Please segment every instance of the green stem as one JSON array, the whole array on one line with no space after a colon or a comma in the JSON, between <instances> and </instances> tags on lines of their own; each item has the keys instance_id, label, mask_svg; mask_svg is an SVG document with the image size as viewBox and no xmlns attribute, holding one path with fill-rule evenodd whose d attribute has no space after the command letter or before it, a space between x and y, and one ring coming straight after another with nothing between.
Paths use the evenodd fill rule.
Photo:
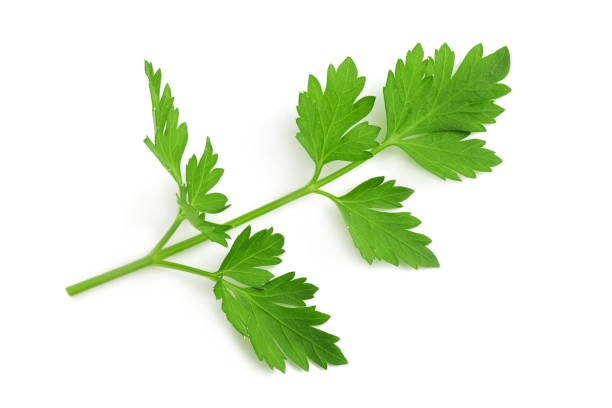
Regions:
<instances>
[{"instance_id":1,"label":"green stem","mask_svg":"<svg viewBox=\"0 0 612 408\"><path fill-rule=\"evenodd\" d=\"M71 286L66 289L69 295L74 295L124 275L154 264L161 264L162 260L208 240L204 235L199 234L192 237L162 249L158 248L149 255L138 260L76 284ZM388 138L387 140L371 150L372 156L361 161L353 162L326 176L317 181L311 180L307 185L271 202L246 213L225 223L232 229L306 195L315 192L321 187L331 182L359 166L367 161L383 150L391 145Z\"/></svg>"},{"instance_id":2,"label":"green stem","mask_svg":"<svg viewBox=\"0 0 612 408\"><path fill-rule=\"evenodd\" d=\"M96 276L73 285L66 288L67 293L72 296L107 282L115 279L153 264L153 258L150 256L146 256L142 258L102 274Z\"/></svg>"},{"instance_id":3,"label":"green stem","mask_svg":"<svg viewBox=\"0 0 612 408\"><path fill-rule=\"evenodd\" d=\"M184 219L183 214L179 211L173 223L164 235L151 251L149 255L154 256L158 251L164 247L164 246L176 231Z\"/></svg>"},{"instance_id":4,"label":"green stem","mask_svg":"<svg viewBox=\"0 0 612 408\"><path fill-rule=\"evenodd\" d=\"M315 167L315 170L312 178L310 182L310 184L313 184L318 181L319 178L322 170L322 166L321 164L317 164Z\"/></svg>"},{"instance_id":5,"label":"green stem","mask_svg":"<svg viewBox=\"0 0 612 408\"><path fill-rule=\"evenodd\" d=\"M336 203L337 197L329 193L322 190L317 190L313 192L315 193L324 196L330 199Z\"/></svg>"},{"instance_id":6,"label":"green stem","mask_svg":"<svg viewBox=\"0 0 612 408\"><path fill-rule=\"evenodd\" d=\"M166 261L159 261L154 263L154 265L161 266L167 268L183 271L202 276L204 276L216 282L219 278L219 275L214 273L209 272L182 264Z\"/></svg>"},{"instance_id":7,"label":"green stem","mask_svg":"<svg viewBox=\"0 0 612 408\"><path fill-rule=\"evenodd\" d=\"M312 192L313 188L311 184L307 185L284 196L233 219L223 224L229 225L232 229L258 217L267 213L288 203L304 196ZM204 235L200 234L170 246L159 251L157 255L159 259L164 259L177 253L181 252L198 244L208 240Z\"/></svg>"}]
</instances>

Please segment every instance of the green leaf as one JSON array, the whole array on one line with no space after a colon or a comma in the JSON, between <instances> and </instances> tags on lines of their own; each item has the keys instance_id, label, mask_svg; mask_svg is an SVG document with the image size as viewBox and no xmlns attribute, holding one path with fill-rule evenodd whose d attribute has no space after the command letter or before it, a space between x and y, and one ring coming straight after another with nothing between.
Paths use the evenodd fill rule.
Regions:
<instances>
[{"instance_id":1,"label":"green leaf","mask_svg":"<svg viewBox=\"0 0 612 408\"><path fill-rule=\"evenodd\" d=\"M402 207L401 203L412 194L413 190L404 187L396 186L394 180L383 182L385 177L375 177L364 182L342 197L337 197L325 192L320 192L334 201L338 207L344 219L354 243L365 260L371 264L375 259L382 260L397 266L401 261L415 268L422 267L438 267L439 264L434 254L426 246L432 241L424 235L410 231L421 223L408 212L389 212L379 211L375 209L389 209Z\"/></svg>"},{"instance_id":2,"label":"green leaf","mask_svg":"<svg viewBox=\"0 0 612 408\"><path fill-rule=\"evenodd\" d=\"M314 306L306 307L304 301L312 298L318 288L306 282L305 278L294 279L294 273L290 272L274 279L257 288L238 286L220 278L213 289L216 297L222 301L222 308L231 324L244 336L248 338L252 345L258 358L265 361L270 367L285 372L285 361L288 359L304 370L309 370L309 360L325 369L329 365L339 365L348 363L342 352L335 344L340 338L314 327L324 323L329 319L329 315L316 311Z\"/></svg>"},{"instance_id":3,"label":"green leaf","mask_svg":"<svg viewBox=\"0 0 612 408\"><path fill-rule=\"evenodd\" d=\"M219 278L214 288L215 296L222 301L222 309L233 326L243 335L249 339L259 359L267 362L270 367L285 371L285 361L289 359L306 371L309 367L309 359L325 369L328 364L346 364L346 360L341 351L335 344L339 338L314 327L323 324L329 319L329 315L316 311L314 306L306 307L305 300L312 299L318 288L306 282L305 278L295 279L293 272L272 279L273 275L260 267L274 265L281 262L279 257L283 252L284 237L269 228L251 235L251 229L248 225L236 239L217 272ZM225 280L226 276L246 286L240 286Z\"/></svg>"},{"instance_id":4,"label":"green leaf","mask_svg":"<svg viewBox=\"0 0 612 408\"><path fill-rule=\"evenodd\" d=\"M311 74L308 83L308 90L300 94L297 109L299 116L296 121L299 129L297 138L313 160L319 170L326 163L336 160L353 161L365 159L372 156L368 150L378 145L376 138L381 129L366 122L359 123L372 109L375 99L372 95L356 100L365 85L365 77L359 77L356 66L351 58L347 58L339 65L337 71L332 64L328 67L326 87L323 92L320 82Z\"/></svg>"},{"instance_id":5,"label":"green leaf","mask_svg":"<svg viewBox=\"0 0 612 408\"><path fill-rule=\"evenodd\" d=\"M160 97L161 81L162 76L160 70L155 71L151 63L145 60L145 72L149 81L149 88L151 97L154 128L154 142L148 137L145 138L144 142L173 177L179 186L182 186L181 161L188 138L187 126L184 122L179 125L179 111L174 106L174 102L169 85L165 85L163 92Z\"/></svg>"},{"instance_id":6,"label":"green leaf","mask_svg":"<svg viewBox=\"0 0 612 408\"><path fill-rule=\"evenodd\" d=\"M219 156L213 153L213 149L209 138L207 138L205 149L199 161L195 155L190 158L186 167L186 185L181 185L178 197L178 203L182 214L194 227L200 231L209 239L226 247L229 236L224 232L230 227L206 221L206 214L212 214L221 212L228 208L226 196L220 193L208 193L217 184L223 174L223 169L215 168Z\"/></svg>"},{"instance_id":7,"label":"green leaf","mask_svg":"<svg viewBox=\"0 0 612 408\"><path fill-rule=\"evenodd\" d=\"M272 228L259 231L250 237L251 229L248 225L236 239L227 255L221 265L218 272L239 282L251 286L257 286L262 285L269 281L273 276L270 272L259 267L279 264L281 261L279 257L283 252L284 237L280 234L273 232Z\"/></svg>"},{"instance_id":8,"label":"green leaf","mask_svg":"<svg viewBox=\"0 0 612 408\"><path fill-rule=\"evenodd\" d=\"M386 142L400 147L426 169L443 178L460 179L458 174L475 178L475 171L487 171L501 162L492 152L483 148L484 142L480 140L464 140L469 132L486 132L484 125L494 123L497 116L503 112L503 108L495 104L494 100L510 93L510 88L500 82L508 74L510 63L509 50L505 47L483 58L482 44L477 45L470 50L453 75L455 55L446 44L435 52L435 58L424 58L422 47L418 44L408 52L404 61L398 60L394 72L389 72L384 92L387 126Z\"/></svg>"},{"instance_id":9,"label":"green leaf","mask_svg":"<svg viewBox=\"0 0 612 408\"><path fill-rule=\"evenodd\" d=\"M424 168L443 179L461 180L458 174L471 178L477 177L475 171L484 172L490 172L491 168L501 163L501 159L491 150L483 148L485 141L478 139L466 139L468 132L442 132L421 135L416 137L402 140L395 144L402 149Z\"/></svg>"},{"instance_id":10,"label":"green leaf","mask_svg":"<svg viewBox=\"0 0 612 408\"><path fill-rule=\"evenodd\" d=\"M224 246L227 246L227 239L229 239L229 235L224 232L229 229L230 226L213 223L205 220L205 213L202 213L196 209L186 201L184 197L177 196L177 202L180 208L182 215L197 229L206 237L210 240L218 243Z\"/></svg>"},{"instance_id":11,"label":"green leaf","mask_svg":"<svg viewBox=\"0 0 612 408\"><path fill-rule=\"evenodd\" d=\"M190 158L186 167L186 176L188 200L189 204L199 211L206 213L217 213L221 212L227 208L227 197L219 193L208 193L218 182L223 174L223 169L214 167L218 159L218 155L213 153L212 145L209 138L207 138L205 149L199 161L199 163L195 155Z\"/></svg>"}]
</instances>

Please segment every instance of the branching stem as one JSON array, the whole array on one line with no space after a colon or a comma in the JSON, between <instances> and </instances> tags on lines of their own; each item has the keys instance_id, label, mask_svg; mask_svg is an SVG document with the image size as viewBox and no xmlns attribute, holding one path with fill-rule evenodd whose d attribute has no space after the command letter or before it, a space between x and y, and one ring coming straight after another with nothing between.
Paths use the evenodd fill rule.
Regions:
<instances>
[{"instance_id":1,"label":"branching stem","mask_svg":"<svg viewBox=\"0 0 612 408\"><path fill-rule=\"evenodd\" d=\"M217 276L215 274L180 264L164 261L167 258L208 240L204 235L199 234L170 246L163 248L183 220L180 212L171 227L148 255L125 265L73 285L66 288L67 293L72 296L130 273L152 265L157 265L198 274L216 280ZM353 162L326 176L319 179L320 169L315 173L315 177L305 186L275 200L224 223L233 229L297 199L312 193L320 193L319 188L333 181L364 163L386 148L390 146L389 137L384 142L371 150L372 156L364 160Z\"/></svg>"}]
</instances>

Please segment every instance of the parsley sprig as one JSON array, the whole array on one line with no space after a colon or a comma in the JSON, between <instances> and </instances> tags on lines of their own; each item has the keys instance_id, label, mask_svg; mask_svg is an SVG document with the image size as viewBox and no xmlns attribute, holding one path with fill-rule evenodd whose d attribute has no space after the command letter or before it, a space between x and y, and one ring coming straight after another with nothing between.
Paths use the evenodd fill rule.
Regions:
<instances>
[{"instance_id":1,"label":"parsley sprig","mask_svg":"<svg viewBox=\"0 0 612 408\"><path fill-rule=\"evenodd\" d=\"M429 248L430 238L415 230L421 222L409 212L398 210L414 191L381 176L370 178L343 195L338 197L321 188L391 147L398 147L426 170L443 179L461 180L461 176L475 178L478 172L488 172L502 161L492 151L484 148L485 141L471 137L471 133L482 132L504 111L494 101L510 92L510 88L500 82L509 73L510 59L508 49L504 47L485 57L480 43L471 49L455 70L455 53L444 43L433 57L425 57L422 47L418 43L389 73L383 91L386 115L386 135L381 137L381 128L364 120L373 108L375 96L361 96L365 83L352 59L347 58L337 67L329 65L325 86L314 76L309 76L307 90L299 95L297 110L298 140L315 164L312 179L304 186L280 198L224 223L213 222L208 217L228 209L228 197L214 189L225 171L216 167L218 158L208 137L201 157L190 156L182 173L183 157L188 138L187 124L180 122L169 84L162 87L162 74L149 62L144 62L151 97L154 135L144 141L177 184L177 215L169 229L148 254L133 262L68 287L68 295L74 295L140 269L154 265L200 275L214 281L213 291L232 326L250 341L257 356L271 367L284 371L287 359L306 371L311 361L321 367L346 364L347 360L336 344L339 338L318 328L329 319L329 315L320 312L305 302L313 297L318 288L291 272L275 277L267 268L281 263L284 238L270 228L253 233L249 225L236 237L217 271L212 272L167 260L171 256L208 240L228 247L229 231L275 209L313 192L330 199L338 208L356 248L368 263L379 260L395 265L405 264L414 268L439 266L437 258ZM200 233L173 245L166 244L185 219ZM349 162L343 167L323 176L324 166L333 161Z\"/></svg>"}]
</instances>

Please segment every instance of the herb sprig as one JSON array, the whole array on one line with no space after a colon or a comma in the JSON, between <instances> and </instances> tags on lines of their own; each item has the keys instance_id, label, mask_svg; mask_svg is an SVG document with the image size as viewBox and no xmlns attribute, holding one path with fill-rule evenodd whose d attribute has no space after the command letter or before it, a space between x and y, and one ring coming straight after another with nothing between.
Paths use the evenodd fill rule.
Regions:
<instances>
[{"instance_id":1,"label":"herb sprig","mask_svg":"<svg viewBox=\"0 0 612 408\"><path fill-rule=\"evenodd\" d=\"M309 76L307 90L299 95L297 110L298 140L314 162L313 178L304 186L280 198L224 223L215 223L208 218L228 208L228 197L214 190L224 171L216 166L218 158L208 137L201 157L190 156L182 173L183 157L188 138L187 124L181 122L169 85L162 86L162 73L145 60L145 70L151 95L154 130L153 138L146 137L144 142L177 183L177 215L170 228L147 255L135 261L66 288L71 296L148 266L154 265L200 275L214 281L213 291L232 326L250 341L259 359L284 372L287 360L308 371L309 361L321 366L346 364L347 360L336 344L339 338L317 328L329 319L329 316L304 303L313 297L318 288L292 272L276 277L266 268L280 263L285 239L271 228L252 233L249 225L236 237L217 271L212 272L166 260L171 256L205 241L211 241L228 247L229 231L275 209L311 193L327 197L336 205L361 256L369 263L379 260L395 265L405 264L414 268L439 266L437 258L428 247L431 239L415 230L421 222L409 212L395 211L414 191L381 176L370 178L339 197L321 189L327 184L354 169L390 146L399 148L425 169L443 179L461 180L461 176L475 178L478 172L488 172L502 161L492 151L484 148L485 141L470 137L471 133L487 131L484 125L493 123L504 110L494 101L510 92L510 88L500 82L509 73L510 59L506 46L485 57L480 44L472 48L455 71L455 53L444 43L433 57L425 57L422 47L418 43L389 73L383 91L386 115L386 136L380 137L381 128L363 120L373 109L375 96L361 96L365 83L352 59L347 57L338 67L329 66L325 86L314 76ZM196 235L173 245L166 244L185 219L200 232ZM348 162L346 166L322 177L325 166L332 161Z\"/></svg>"}]
</instances>

